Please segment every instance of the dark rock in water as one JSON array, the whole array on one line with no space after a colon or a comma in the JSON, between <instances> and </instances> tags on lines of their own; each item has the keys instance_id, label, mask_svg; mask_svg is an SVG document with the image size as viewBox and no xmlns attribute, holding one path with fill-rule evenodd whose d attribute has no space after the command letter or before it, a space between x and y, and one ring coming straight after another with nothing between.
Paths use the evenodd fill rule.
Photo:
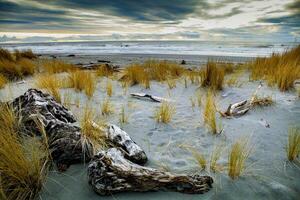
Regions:
<instances>
[{"instance_id":1,"label":"dark rock in water","mask_svg":"<svg viewBox=\"0 0 300 200\"><path fill-rule=\"evenodd\" d=\"M103 60L97 60L98 63L111 63L111 61Z\"/></svg>"},{"instance_id":2,"label":"dark rock in water","mask_svg":"<svg viewBox=\"0 0 300 200\"><path fill-rule=\"evenodd\" d=\"M151 168L138 165L124 158L124 156L122 152L116 148L111 148L106 151L101 151L93 158L88 167L88 171L89 183L95 192L101 195L109 195L116 193L130 191L143 192L147 191L168 190L185 193L196 194L207 192L212 187L213 179L209 176L205 176L195 175L191 176L187 175L177 175L167 172Z\"/></svg>"},{"instance_id":3,"label":"dark rock in water","mask_svg":"<svg viewBox=\"0 0 300 200\"><path fill-rule=\"evenodd\" d=\"M56 59L58 57L54 55L50 55L50 57L53 57L51 58Z\"/></svg>"},{"instance_id":4,"label":"dark rock in water","mask_svg":"<svg viewBox=\"0 0 300 200\"><path fill-rule=\"evenodd\" d=\"M58 166L68 166L71 164L89 160L92 155L92 147L90 143L81 143L81 137L80 128L72 124L76 121L72 113L63 106L55 101L51 96L35 89L29 89L25 94L15 99L12 103L14 108L22 117L21 119L25 127L24 132L41 136L41 128L38 124L42 125L47 135L49 143L49 147L54 161Z\"/></svg>"},{"instance_id":5,"label":"dark rock in water","mask_svg":"<svg viewBox=\"0 0 300 200\"><path fill-rule=\"evenodd\" d=\"M185 59L184 61L183 59L181 62L182 65L185 65L186 63Z\"/></svg>"},{"instance_id":6,"label":"dark rock in water","mask_svg":"<svg viewBox=\"0 0 300 200\"><path fill-rule=\"evenodd\" d=\"M91 62L89 64L93 65L95 63Z\"/></svg>"},{"instance_id":7,"label":"dark rock in water","mask_svg":"<svg viewBox=\"0 0 300 200\"><path fill-rule=\"evenodd\" d=\"M66 56L68 57L75 57L75 54L70 54L68 55Z\"/></svg>"}]
</instances>

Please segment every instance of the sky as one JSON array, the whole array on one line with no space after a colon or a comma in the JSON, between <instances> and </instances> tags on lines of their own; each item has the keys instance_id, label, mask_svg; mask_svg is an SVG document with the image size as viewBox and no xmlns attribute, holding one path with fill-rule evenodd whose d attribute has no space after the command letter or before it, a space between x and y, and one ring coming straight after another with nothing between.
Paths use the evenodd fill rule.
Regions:
<instances>
[{"instance_id":1,"label":"sky","mask_svg":"<svg viewBox=\"0 0 300 200\"><path fill-rule=\"evenodd\" d=\"M243 0L239 1L233 0L0 0L0 42L38 42L61 41L83 41L106 40L194 40L217 41L256 41L285 42L300 41L300 0Z\"/></svg>"}]
</instances>

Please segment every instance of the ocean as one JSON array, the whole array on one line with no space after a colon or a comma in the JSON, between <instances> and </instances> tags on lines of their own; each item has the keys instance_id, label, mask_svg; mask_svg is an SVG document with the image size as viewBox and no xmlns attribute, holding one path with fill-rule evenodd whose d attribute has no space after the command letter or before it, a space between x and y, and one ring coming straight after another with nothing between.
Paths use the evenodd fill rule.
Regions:
<instances>
[{"instance_id":1,"label":"ocean","mask_svg":"<svg viewBox=\"0 0 300 200\"><path fill-rule=\"evenodd\" d=\"M275 52L282 52L298 44L296 43L279 43L245 42L201 41L91 41L87 42L59 42L37 43L0 43L0 47L6 48L10 50L19 49L19 50L26 49L32 49L34 53L43 54L61 54L65 55L69 54L84 55L95 55L128 54L126 55L135 54L147 54L158 55L162 54L167 55L190 55L213 56L224 56L228 57L232 56L249 58L259 56L267 56Z\"/></svg>"}]
</instances>

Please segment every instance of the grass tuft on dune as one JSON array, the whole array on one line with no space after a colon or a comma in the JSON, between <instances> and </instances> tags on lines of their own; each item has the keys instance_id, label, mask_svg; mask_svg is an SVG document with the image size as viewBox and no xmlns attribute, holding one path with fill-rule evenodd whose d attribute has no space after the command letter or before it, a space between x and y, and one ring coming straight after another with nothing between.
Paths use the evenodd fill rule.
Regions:
<instances>
[{"instance_id":1,"label":"grass tuft on dune","mask_svg":"<svg viewBox=\"0 0 300 200\"><path fill-rule=\"evenodd\" d=\"M231 146L228 157L228 176L234 180L235 179L242 175L246 168L246 161L248 158L251 152L251 148L249 143L249 139L247 138L242 138L238 140Z\"/></svg>"},{"instance_id":2,"label":"grass tuft on dune","mask_svg":"<svg viewBox=\"0 0 300 200\"><path fill-rule=\"evenodd\" d=\"M292 127L288 129L288 140L286 148L287 157L289 161L294 161L299 157L300 149L300 128Z\"/></svg>"},{"instance_id":3,"label":"grass tuft on dune","mask_svg":"<svg viewBox=\"0 0 300 200\"><path fill-rule=\"evenodd\" d=\"M21 125L12 108L6 105L1 105L0 110L1 110L0 115L0 198L4 200L13 200L17 199L19 200L36 199L45 182L49 165L49 152L41 140L34 137L26 137L21 131Z\"/></svg>"},{"instance_id":4,"label":"grass tuft on dune","mask_svg":"<svg viewBox=\"0 0 300 200\"><path fill-rule=\"evenodd\" d=\"M300 78L300 44L298 46L282 53L274 53L269 57L257 58L253 61L249 63L249 68L251 72L250 78L253 80L260 80L258 79L266 80L270 86L277 86L280 91L286 91L294 87L294 81Z\"/></svg>"},{"instance_id":5,"label":"grass tuft on dune","mask_svg":"<svg viewBox=\"0 0 300 200\"><path fill-rule=\"evenodd\" d=\"M201 86L204 87L208 87L214 90L221 90L223 89L224 77L225 73L224 68L221 67L217 65L217 63L212 61L208 61L204 70L201 71Z\"/></svg>"},{"instance_id":6,"label":"grass tuft on dune","mask_svg":"<svg viewBox=\"0 0 300 200\"><path fill-rule=\"evenodd\" d=\"M168 123L170 122L172 118L175 113L175 108L171 103L167 102L162 102L160 106L155 112L155 113L154 117L157 122Z\"/></svg>"}]
</instances>

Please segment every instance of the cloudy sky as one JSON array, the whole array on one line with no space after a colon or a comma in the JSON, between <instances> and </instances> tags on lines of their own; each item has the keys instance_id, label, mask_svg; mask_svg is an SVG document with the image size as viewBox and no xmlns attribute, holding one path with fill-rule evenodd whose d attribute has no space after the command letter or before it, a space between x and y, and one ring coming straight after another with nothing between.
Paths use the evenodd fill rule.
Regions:
<instances>
[{"instance_id":1,"label":"cloudy sky","mask_svg":"<svg viewBox=\"0 0 300 200\"><path fill-rule=\"evenodd\" d=\"M289 41L300 40L300 0L243 0L239 1L233 0L46 0L0 0L0 42L64 41L87 40L177 40L252 41Z\"/></svg>"}]
</instances>

